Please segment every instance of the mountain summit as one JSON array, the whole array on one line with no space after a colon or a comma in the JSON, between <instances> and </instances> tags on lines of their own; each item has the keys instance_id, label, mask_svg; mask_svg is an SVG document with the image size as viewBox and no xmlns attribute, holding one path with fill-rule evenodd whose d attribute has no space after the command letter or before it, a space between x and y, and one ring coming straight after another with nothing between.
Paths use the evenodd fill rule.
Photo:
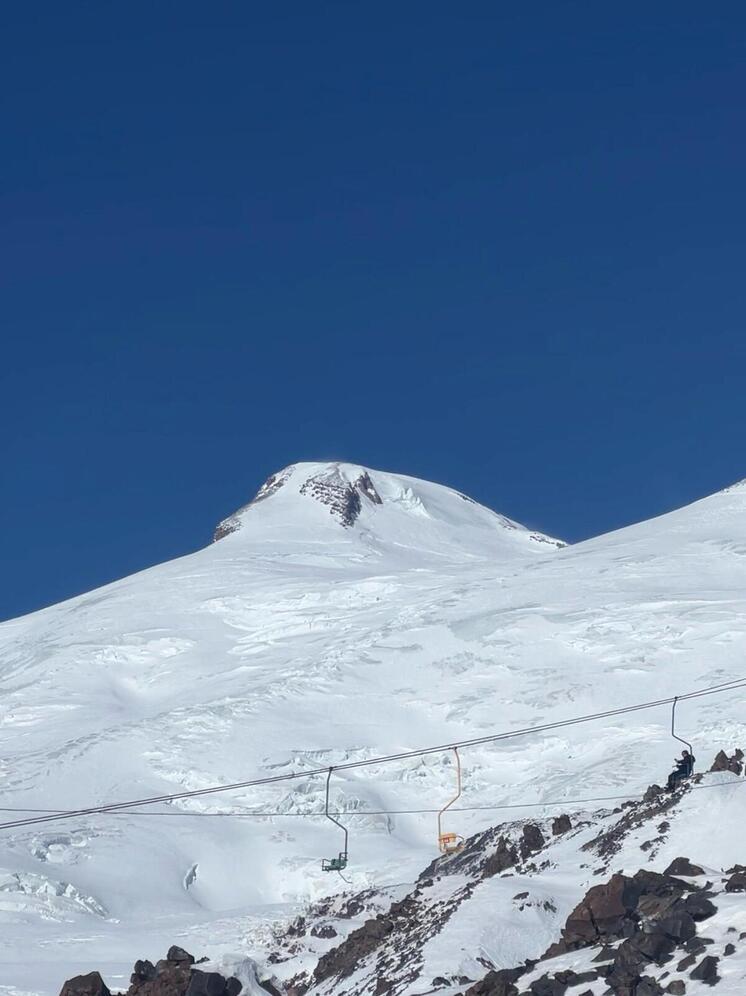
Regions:
<instances>
[{"instance_id":1,"label":"mountain summit","mask_svg":"<svg viewBox=\"0 0 746 996\"><path fill-rule=\"evenodd\" d=\"M288 540L317 542L325 538L339 551L343 530L369 548L406 550L444 554L457 552L458 559L489 556L502 557L506 552L556 549L564 544L494 512L455 490L411 477L374 470L350 463L295 463L270 476L252 501L218 524L214 539L218 541L239 533L245 541L260 540L276 535Z\"/></svg>"}]
</instances>

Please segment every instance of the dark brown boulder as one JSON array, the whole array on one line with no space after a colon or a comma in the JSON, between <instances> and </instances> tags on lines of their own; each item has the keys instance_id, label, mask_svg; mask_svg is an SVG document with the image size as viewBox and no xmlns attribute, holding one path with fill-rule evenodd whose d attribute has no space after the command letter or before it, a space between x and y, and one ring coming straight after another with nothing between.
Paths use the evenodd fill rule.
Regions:
<instances>
[{"instance_id":1,"label":"dark brown boulder","mask_svg":"<svg viewBox=\"0 0 746 996\"><path fill-rule=\"evenodd\" d=\"M176 963L186 963L190 965L194 964L195 960L193 956L180 947L176 946L171 946L168 951L166 957L166 961Z\"/></svg>"},{"instance_id":2,"label":"dark brown boulder","mask_svg":"<svg viewBox=\"0 0 746 996\"><path fill-rule=\"evenodd\" d=\"M746 891L746 873L742 872L734 872L725 884L725 891L729 893L743 892Z\"/></svg>"},{"instance_id":3,"label":"dark brown boulder","mask_svg":"<svg viewBox=\"0 0 746 996\"><path fill-rule=\"evenodd\" d=\"M673 996L685 996L686 990L686 986L683 980L674 980L667 986L665 991Z\"/></svg>"},{"instance_id":4,"label":"dark brown boulder","mask_svg":"<svg viewBox=\"0 0 746 996\"><path fill-rule=\"evenodd\" d=\"M626 990L630 990L639 979L648 961L647 957L641 952L637 946L628 941L620 945L611 968L606 974L606 983L613 992L622 992Z\"/></svg>"},{"instance_id":5,"label":"dark brown boulder","mask_svg":"<svg viewBox=\"0 0 746 996\"><path fill-rule=\"evenodd\" d=\"M516 864L518 860L518 853L515 847L504 837L499 837L496 849L492 855L486 861L482 873L484 878L488 878L500 873Z\"/></svg>"},{"instance_id":6,"label":"dark brown boulder","mask_svg":"<svg viewBox=\"0 0 746 996\"><path fill-rule=\"evenodd\" d=\"M630 943L634 945L644 958L658 964L662 964L669 959L676 946L676 941L661 930L655 929L640 932L630 941L624 943Z\"/></svg>"},{"instance_id":7,"label":"dark brown boulder","mask_svg":"<svg viewBox=\"0 0 746 996\"><path fill-rule=\"evenodd\" d=\"M520 843L520 853L522 858L525 859L543 848L546 842L544 837L539 827L534 824L529 823L524 826Z\"/></svg>"},{"instance_id":8,"label":"dark brown boulder","mask_svg":"<svg viewBox=\"0 0 746 996\"><path fill-rule=\"evenodd\" d=\"M98 972L92 972L84 976L77 976L65 982L59 996L111 996L110 991L106 985Z\"/></svg>"},{"instance_id":9,"label":"dark brown boulder","mask_svg":"<svg viewBox=\"0 0 746 996\"><path fill-rule=\"evenodd\" d=\"M720 750L716 756L710 771L716 772L723 771L728 771L741 776L743 769L743 763L744 754L742 750L736 749L733 755L729 757L723 750Z\"/></svg>"},{"instance_id":10,"label":"dark brown boulder","mask_svg":"<svg viewBox=\"0 0 746 996\"><path fill-rule=\"evenodd\" d=\"M695 955L703 953L706 949L706 946L701 937L695 937L681 945L682 949L688 953Z\"/></svg>"},{"instance_id":11,"label":"dark brown boulder","mask_svg":"<svg viewBox=\"0 0 746 996\"><path fill-rule=\"evenodd\" d=\"M193 970L185 996L238 996L242 988L241 983L236 979L225 979L221 974L212 972L203 972L199 970Z\"/></svg>"},{"instance_id":12,"label":"dark brown boulder","mask_svg":"<svg viewBox=\"0 0 746 996\"><path fill-rule=\"evenodd\" d=\"M633 991L635 996L661 996L664 991L654 978L646 977L642 977L636 984Z\"/></svg>"},{"instance_id":13,"label":"dark brown boulder","mask_svg":"<svg viewBox=\"0 0 746 996\"><path fill-rule=\"evenodd\" d=\"M552 834L556 836L566 832L573 828L570 818L567 814L562 814L554 819L552 825Z\"/></svg>"},{"instance_id":14,"label":"dark brown boulder","mask_svg":"<svg viewBox=\"0 0 746 996\"><path fill-rule=\"evenodd\" d=\"M654 783L648 787L641 800L645 803L649 803L653 801L665 791L660 785Z\"/></svg>"},{"instance_id":15,"label":"dark brown boulder","mask_svg":"<svg viewBox=\"0 0 746 996\"><path fill-rule=\"evenodd\" d=\"M592 887L581 902L570 914L562 932L563 940L568 950L578 947L582 947L600 940L608 940L630 936L634 929L634 922L630 916L635 909L642 890L632 879L620 874L614 874L608 883Z\"/></svg>"},{"instance_id":16,"label":"dark brown boulder","mask_svg":"<svg viewBox=\"0 0 746 996\"><path fill-rule=\"evenodd\" d=\"M532 996L564 996L568 987L567 984L562 982L556 978L551 978L546 975L532 983L529 990Z\"/></svg>"},{"instance_id":17,"label":"dark brown boulder","mask_svg":"<svg viewBox=\"0 0 746 996\"><path fill-rule=\"evenodd\" d=\"M719 977L717 973L717 967L719 959L715 956L705 956L702 960L690 974L690 978L694 980L698 980L708 985L714 986L719 981Z\"/></svg>"},{"instance_id":18,"label":"dark brown boulder","mask_svg":"<svg viewBox=\"0 0 746 996\"><path fill-rule=\"evenodd\" d=\"M643 976L646 967L651 961L660 964L667 960L675 947L675 942L659 930L649 932L639 932L633 937L623 942L617 950L611 969L606 976L607 983L615 993L636 992L635 988Z\"/></svg>"},{"instance_id":19,"label":"dark brown boulder","mask_svg":"<svg viewBox=\"0 0 746 996\"><path fill-rule=\"evenodd\" d=\"M676 857L664 871L665 875L694 877L705 874L702 868L693 864L685 857Z\"/></svg>"},{"instance_id":20,"label":"dark brown boulder","mask_svg":"<svg viewBox=\"0 0 746 996\"><path fill-rule=\"evenodd\" d=\"M684 908L680 908L655 922L655 929L679 943L689 940L696 935L696 926L693 916Z\"/></svg>"},{"instance_id":21,"label":"dark brown boulder","mask_svg":"<svg viewBox=\"0 0 746 996\"><path fill-rule=\"evenodd\" d=\"M152 971L146 967L143 973L143 967L150 963L137 962L131 979L131 985L126 996L186 996L191 979L192 971L191 967L193 959L189 961L188 959L173 960L165 959L159 960ZM183 949L171 949L168 953L180 951Z\"/></svg>"},{"instance_id":22,"label":"dark brown boulder","mask_svg":"<svg viewBox=\"0 0 746 996\"><path fill-rule=\"evenodd\" d=\"M156 977L156 969L152 962L148 960L139 960L134 964L133 972L130 979L131 984L150 981Z\"/></svg>"},{"instance_id":23,"label":"dark brown boulder","mask_svg":"<svg viewBox=\"0 0 746 996\"><path fill-rule=\"evenodd\" d=\"M521 968L514 969L504 969L488 972L484 979L476 983L466 991L465 996L516 996L519 991L514 983L525 971Z\"/></svg>"},{"instance_id":24,"label":"dark brown boulder","mask_svg":"<svg viewBox=\"0 0 746 996\"><path fill-rule=\"evenodd\" d=\"M705 920L714 915L717 911L715 905L704 895L694 893L686 897L683 905L697 923Z\"/></svg>"},{"instance_id":25,"label":"dark brown boulder","mask_svg":"<svg viewBox=\"0 0 746 996\"><path fill-rule=\"evenodd\" d=\"M641 894L660 897L677 896L693 890L691 886L677 878L640 868L632 877L633 882L639 887Z\"/></svg>"}]
</instances>

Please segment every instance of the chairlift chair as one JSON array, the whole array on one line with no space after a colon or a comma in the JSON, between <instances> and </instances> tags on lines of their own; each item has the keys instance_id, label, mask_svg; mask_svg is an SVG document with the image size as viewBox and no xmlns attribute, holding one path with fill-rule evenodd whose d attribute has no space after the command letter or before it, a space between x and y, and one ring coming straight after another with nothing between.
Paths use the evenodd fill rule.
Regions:
<instances>
[{"instance_id":1,"label":"chairlift chair","mask_svg":"<svg viewBox=\"0 0 746 996\"><path fill-rule=\"evenodd\" d=\"M688 768L689 774L684 774L683 769L679 771L680 762L676 762L677 768L669 777L668 788L673 791L679 783L686 780L693 774L694 768L694 758L692 744L681 737L677 735L675 727L676 707L679 696L675 696L672 703L671 724L671 734L673 738L686 746L690 757Z\"/></svg>"},{"instance_id":2,"label":"chairlift chair","mask_svg":"<svg viewBox=\"0 0 746 996\"><path fill-rule=\"evenodd\" d=\"M438 824L438 846L441 853L446 856L456 854L463 848L464 842L464 837L453 832L444 832L442 828L442 816L460 797L462 793L461 764L457 748L453 748L456 761L457 787L456 795L439 811L437 820Z\"/></svg>"},{"instance_id":3,"label":"chairlift chair","mask_svg":"<svg viewBox=\"0 0 746 996\"><path fill-rule=\"evenodd\" d=\"M344 846L343 850L339 852L338 856L330 859L322 859L322 871L329 872L335 871L340 872L346 868L348 863L348 829L343 825L329 813L329 802L330 780L333 769L331 766L328 772L326 784L325 807L325 816L343 831L344 835Z\"/></svg>"}]
</instances>

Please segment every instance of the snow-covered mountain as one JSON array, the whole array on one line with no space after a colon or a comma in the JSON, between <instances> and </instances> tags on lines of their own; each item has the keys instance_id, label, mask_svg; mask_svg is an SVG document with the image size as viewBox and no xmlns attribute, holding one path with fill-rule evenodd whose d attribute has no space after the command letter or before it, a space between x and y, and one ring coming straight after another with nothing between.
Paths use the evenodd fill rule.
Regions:
<instances>
[{"instance_id":1,"label":"snow-covered mountain","mask_svg":"<svg viewBox=\"0 0 746 996\"><path fill-rule=\"evenodd\" d=\"M0 627L3 807L63 809L194 789L323 766L524 727L692 690L743 674L746 645L746 483L667 515L570 548L521 526L445 487L347 464L297 464L271 477L254 501L220 524L209 548ZM136 954L156 957L175 941L218 955L229 950L261 954L274 935L273 922L340 888L340 880L321 871L321 860L340 850L340 832L323 818L324 779L316 777L159 806L170 815L102 815L31 828L4 830L0 848L0 981L31 993L56 994L63 978L93 966L124 974ZM639 793L671 767L670 714L663 709L463 751L464 808L552 802L604 794ZM334 774L333 803L351 828L349 878L353 890L392 888L413 880L438 852L432 814L391 815L391 810L437 809L453 792L453 763L448 753ZM726 694L680 705L679 723L699 754L746 741L742 698ZM469 837L500 821L501 811L474 808L453 815L454 829ZM20 953L31 943L37 955L32 968Z\"/></svg>"},{"instance_id":2,"label":"snow-covered mountain","mask_svg":"<svg viewBox=\"0 0 746 996\"><path fill-rule=\"evenodd\" d=\"M243 551L251 544L257 552L267 552L273 561L290 547L292 555L302 558L320 552L323 560L384 558L398 562L404 568L421 565L428 558L439 564L447 560L464 561L493 557L499 561L526 550L565 546L562 542L528 530L519 524L476 503L466 495L445 487L406 476L384 473L349 464L302 463L290 466L268 478L253 501L218 525L215 541L239 532Z\"/></svg>"}]
</instances>

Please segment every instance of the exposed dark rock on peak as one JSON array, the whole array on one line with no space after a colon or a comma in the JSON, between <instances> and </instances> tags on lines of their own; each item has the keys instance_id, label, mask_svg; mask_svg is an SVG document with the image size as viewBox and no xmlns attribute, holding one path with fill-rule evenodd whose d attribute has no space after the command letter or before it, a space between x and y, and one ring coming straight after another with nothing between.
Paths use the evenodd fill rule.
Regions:
<instances>
[{"instance_id":1,"label":"exposed dark rock on peak","mask_svg":"<svg viewBox=\"0 0 746 996\"><path fill-rule=\"evenodd\" d=\"M327 470L309 478L300 488L301 494L310 496L329 508L331 514L340 521L342 525L348 527L354 524L362 510L362 500L364 499L373 504L381 506L382 502L367 471L352 481L347 480L336 465Z\"/></svg>"},{"instance_id":2,"label":"exposed dark rock on peak","mask_svg":"<svg viewBox=\"0 0 746 996\"><path fill-rule=\"evenodd\" d=\"M364 501L381 506L383 502L369 473L363 469L351 476L349 471L355 469L339 464L329 464L307 477L300 487L300 494L310 498L327 507L332 515L344 526L348 527L354 524L362 510ZM242 515L253 506L261 503L275 495L285 486L299 468L298 464L292 465L283 470L271 475L262 486L253 500L219 523L213 538L214 543L240 529Z\"/></svg>"},{"instance_id":3,"label":"exposed dark rock on peak","mask_svg":"<svg viewBox=\"0 0 746 996\"><path fill-rule=\"evenodd\" d=\"M258 503L270 497L282 488L292 474L293 466L271 475L264 483L253 500L252 504Z\"/></svg>"},{"instance_id":4,"label":"exposed dark rock on peak","mask_svg":"<svg viewBox=\"0 0 746 996\"><path fill-rule=\"evenodd\" d=\"M213 542L217 542L226 536L239 530L241 526L241 515L253 505L260 503L278 492L290 478L294 469L292 465L283 470L271 475L263 484L252 501L241 507L234 513L219 523L213 537Z\"/></svg>"}]
</instances>

